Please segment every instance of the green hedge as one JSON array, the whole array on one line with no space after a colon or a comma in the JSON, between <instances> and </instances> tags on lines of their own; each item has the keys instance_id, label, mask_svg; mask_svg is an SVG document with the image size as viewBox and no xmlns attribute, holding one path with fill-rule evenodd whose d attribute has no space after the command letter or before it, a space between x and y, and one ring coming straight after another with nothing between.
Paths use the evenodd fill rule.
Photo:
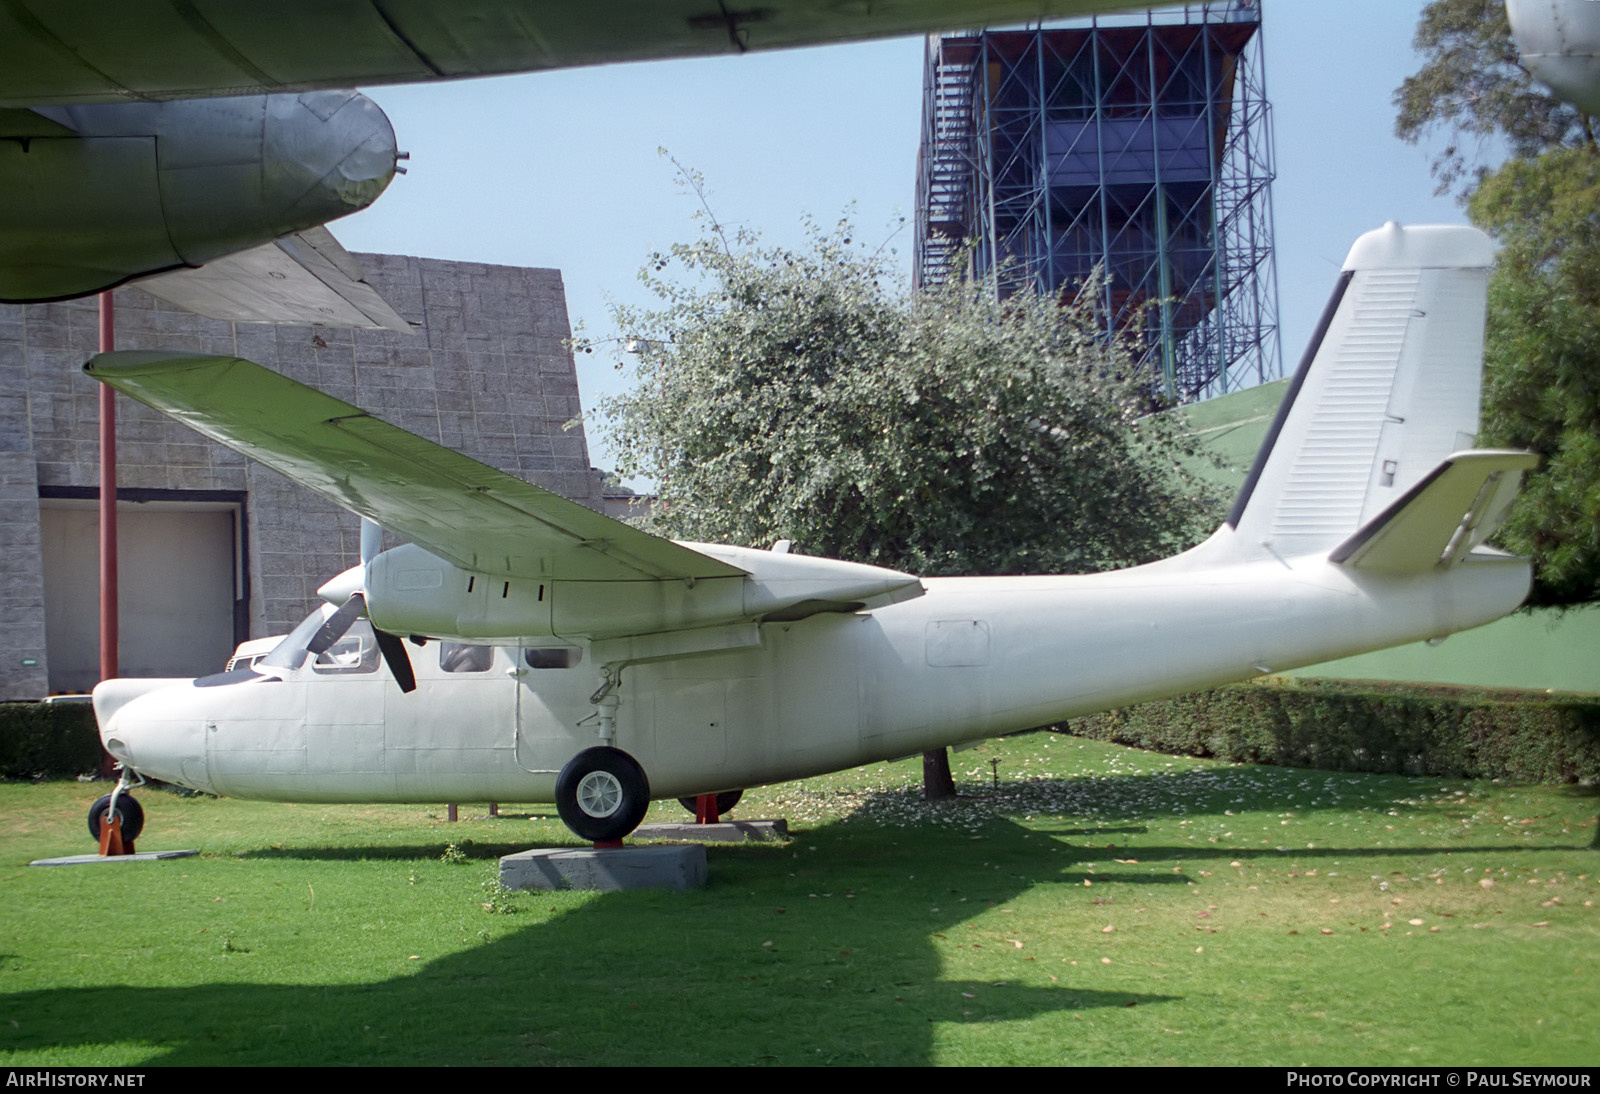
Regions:
<instances>
[{"instance_id":1,"label":"green hedge","mask_svg":"<svg viewBox=\"0 0 1600 1094\"><path fill-rule=\"evenodd\" d=\"M1159 700L1075 720L1062 727L1066 732L1162 752L1321 769L1505 779L1520 782L1567 782L1600 780L1600 698L1430 686L1273 679Z\"/></svg>"},{"instance_id":2,"label":"green hedge","mask_svg":"<svg viewBox=\"0 0 1600 1094\"><path fill-rule=\"evenodd\" d=\"M52 703L0 703L0 778L68 778L97 771L101 760L101 747L92 708L88 702Z\"/></svg>"}]
</instances>

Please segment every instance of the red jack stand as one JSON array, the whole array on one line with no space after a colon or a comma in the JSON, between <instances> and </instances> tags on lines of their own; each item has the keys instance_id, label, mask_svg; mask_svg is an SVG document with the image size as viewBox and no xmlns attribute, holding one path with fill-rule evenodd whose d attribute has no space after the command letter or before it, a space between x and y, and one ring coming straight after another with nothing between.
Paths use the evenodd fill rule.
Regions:
<instances>
[{"instance_id":1,"label":"red jack stand","mask_svg":"<svg viewBox=\"0 0 1600 1094\"><path fill-rule=\"evenodd\" d=\"M720 814L718 808L716 794L701 794L696 797L696 824L714 824L720 822Z\"/></svg>"},{"instance_id":2,"label":"red jack stand","mask_svg":"<svg viewBox=\"0 0 1600 1094\"><path fill-rule=\"evenodd\" d=\"M134 842L130 840L125 845L122 836L122 819L113 813L107 816L101 827L99 851L102 858L135 854Z\"/></svg>"}]
</instances>

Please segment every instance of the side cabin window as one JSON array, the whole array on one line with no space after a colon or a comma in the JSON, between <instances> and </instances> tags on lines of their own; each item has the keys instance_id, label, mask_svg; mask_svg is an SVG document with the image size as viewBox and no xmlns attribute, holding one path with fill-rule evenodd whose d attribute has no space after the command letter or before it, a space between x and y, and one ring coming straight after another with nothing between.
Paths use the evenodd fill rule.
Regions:
<instances>
[{"instance_id":1,"label":"side cabin window","mask_svg":"<svg viewBox=\"0 0 1600 1094\"><path fill-rule=\"evenodd\" d=\"M449 673L476 673L487 672L492 667L493 657L493 647L485 645L477 645L449 642L439 642L440 652L440 666L443 671Z\"/></svg>"},{"instance_id":2,"label":"side cabin window","mask_svg":"<svg viewBox=\"0 0 1600 1094\"><path fill-rule=\"evenodd\" d=\"M582 660L582 650L575 647L555 647L553 648L530 648L523 651L524 661L531 669L558 669L575 667Z\"/></svg>"}]
</instances>

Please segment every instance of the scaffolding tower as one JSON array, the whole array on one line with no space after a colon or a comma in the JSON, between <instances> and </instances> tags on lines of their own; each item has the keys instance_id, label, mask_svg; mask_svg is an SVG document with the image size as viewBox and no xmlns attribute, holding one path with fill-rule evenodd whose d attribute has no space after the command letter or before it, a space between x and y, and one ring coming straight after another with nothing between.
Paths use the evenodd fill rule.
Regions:
<instances>
[{"instance_id":1,"label":"scaffolding tower","mask_svg":"<svg viewBox=\"0 0 1600 1094\"><path fill-rule=\"evenodd\" d=\"M1097 303L1107 330L1121 336L1162 396L1184 403L1253 386L1281 375L1270 187L1274 176L1270 110L1265 91L1257 0L1226 0L1082 25L929 37L927 44L914 280L920 286L937 285L950 276L992 277L1002 297L1028 285L1043 293L1074 296L1099 275Z\"/></svg>"}]
</instances>

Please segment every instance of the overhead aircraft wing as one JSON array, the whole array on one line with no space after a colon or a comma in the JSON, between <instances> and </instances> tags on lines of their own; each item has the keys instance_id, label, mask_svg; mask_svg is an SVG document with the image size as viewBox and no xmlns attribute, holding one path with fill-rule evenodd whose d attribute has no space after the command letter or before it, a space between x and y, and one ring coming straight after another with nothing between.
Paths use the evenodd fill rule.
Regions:
<instances>
[{"instance_id":1,"label":"overhead aircraft wing","mask_svg":"<svg viewBox=\"0 0 1600 1094\"><path fill-rule=\"evenodd\" d=\"M359 515L371 519L463 569L505 577L605 581L743 576L743 569L634 528L389 424L362 410L244 359L222 356L136 351L101 354L84 367L87 374L269 467Z\"/></svg>"},{"instance_id":2,"label":"overhead aircraft wing","mask_svg":"<svg viewBox=\"0 0 1600 1094\"><path fill-rule=\"evenodd\" d=\"M252 249L209 261L199 268L184 268L133 281L134 285L159 298L209 318L231 321L310 325L320 324L411 333L412 327L368 284L358 263L324 226L289 235Z\"/></svg>"},{"instance_id":3,"label":"overhead aircraft wing","mask_svg":"<svg viewBox=\"0 0 1600 1094\"><path fill-rule=\"evenodd\" d=\"M8 0L0 5L0 107L56 103L172 99L425 81L628 61L727 54L1148 7L1147 0L764 0L609 0L604 5L585 0L257 0L142 0L132 15L125 0Z\"/></svg>"}]
</instances>

